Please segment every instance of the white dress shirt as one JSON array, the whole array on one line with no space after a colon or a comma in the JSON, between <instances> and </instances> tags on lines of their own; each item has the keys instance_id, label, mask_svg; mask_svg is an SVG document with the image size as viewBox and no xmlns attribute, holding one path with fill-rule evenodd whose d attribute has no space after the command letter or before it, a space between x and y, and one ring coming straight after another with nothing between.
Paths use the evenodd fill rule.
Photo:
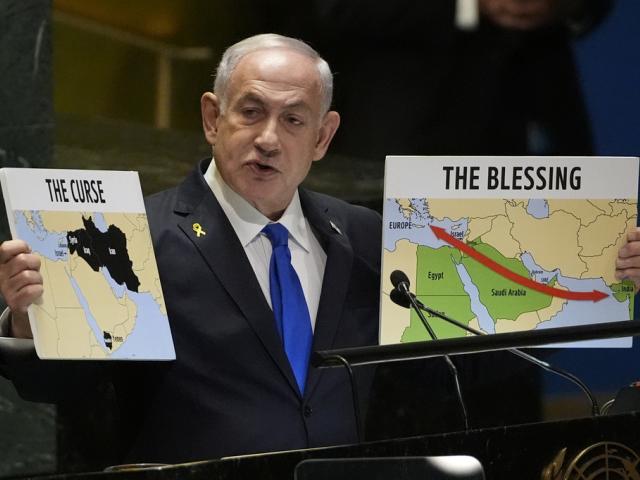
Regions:
<instances>
[{"instance_id":1,"label":"white dress shirt","mask_svg":"<svg viewBox=\"0 0 640 480\"><path fill-rule=\"evenodd\" d=\"M271 241L261 231L271 221L226 184L215 164L213 159L204 175L206 181L230 222L250 262L267 302L271 306L269 279L269 268L272 249ZM292 264L300 280L309 311L313 330L315 325L326 261L326 254L319 243L302 211L298 193L296 190L294 197L278 222L287 228L289 235L289 248L291 252Z\"/></svg>"}]
</instances>

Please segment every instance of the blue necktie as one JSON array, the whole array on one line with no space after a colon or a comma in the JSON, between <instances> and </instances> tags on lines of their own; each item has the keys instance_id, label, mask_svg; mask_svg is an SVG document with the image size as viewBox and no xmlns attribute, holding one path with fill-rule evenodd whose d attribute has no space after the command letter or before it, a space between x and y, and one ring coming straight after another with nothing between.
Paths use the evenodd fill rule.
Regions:
<instances>
[{"instance_id":1,"label":"blue necktie","mask_svg":"<svg viewBox=\"0 0 640 480\"><path fill-rule=\"evenodd\" d=\"M268 225L262 230L268 237L273 247L269 271L270 293L276 324L284 344L284 348L295 376L300 392L304 393L307 371L313 336L310 317L303 291L297 274L291 263L291 253L288 246L288 231L284 226L278 223L273 223Z\"/></svg>"}]
</instances>

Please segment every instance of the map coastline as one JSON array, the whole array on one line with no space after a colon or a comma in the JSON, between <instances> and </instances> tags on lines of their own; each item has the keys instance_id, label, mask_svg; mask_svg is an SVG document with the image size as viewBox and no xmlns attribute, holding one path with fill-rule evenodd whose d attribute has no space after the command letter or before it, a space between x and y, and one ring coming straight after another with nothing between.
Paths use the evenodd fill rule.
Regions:
<instances>
[{"instance_id":1,"label":"map coastline","mask_svg":"<svg viewBox=\"0 0 640 480\"><path fill-rule=\"evenodd\" d=\"M0 174L8 221L13 238L24 240L34 254L40 257L44 294L29 307L29 317L38 356L44 359L119 360L174 360L175 352L138 176L136 172L3 168Z\"/></svg>"},{"instance_id":2,"label":"map coastline","mask_svg":"<svg viewBox=\"0 0 640 480\"><path fill-rule=\"evenodd\" d=\"M428 334L415 313L391 302L389 294L393 287L388 279L393 270L403 270L411 281L411 290L424 304L461 322L490 334L633 319L634 287L630 281L620 281L615 278L615 260L628 232L637 227L637 186L627 181L626 187L605 192L593 188L597 163L589 159L573 159L477 157L388 157L386 166L383 229L380 342L386 344L428 340ZM565 191L534 191L530 199L523 192L482 190L483 169L508 175L524 164L548 164L554 161L567 161L575 175L572 194ZM610 169L619 177L637 177L637 159L623 158ZM468 333L433 317L433 327L438 338L461 337ZM571 345L581 347L631 347L632 338L597 340ZM468 189L471 170L478 187L476 194Z\"/></svg>"}]
</instances>

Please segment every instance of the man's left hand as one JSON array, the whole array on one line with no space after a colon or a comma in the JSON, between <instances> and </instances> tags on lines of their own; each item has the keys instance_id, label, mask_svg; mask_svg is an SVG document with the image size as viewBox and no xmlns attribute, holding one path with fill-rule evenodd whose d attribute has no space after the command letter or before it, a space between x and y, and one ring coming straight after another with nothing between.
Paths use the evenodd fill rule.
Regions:
<instances>
[{"instance_id":1,"label":"man's left hand","mask_svg":"<svg viewBox=\"0 0 640 480\"><path fill-rule=\"evenodd\" d=\"M616 263L616 278L620 280L629 279L635 283L636 293L640 288L640 228L636 228L636 229L628 233L627 237L628 243L620 249Z\"/></svg>"}]
</instances>

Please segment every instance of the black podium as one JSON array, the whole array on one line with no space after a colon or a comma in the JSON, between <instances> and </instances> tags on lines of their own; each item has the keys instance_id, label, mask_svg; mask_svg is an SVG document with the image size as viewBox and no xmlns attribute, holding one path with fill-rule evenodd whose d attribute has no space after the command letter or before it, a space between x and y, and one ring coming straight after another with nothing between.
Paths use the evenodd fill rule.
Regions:
<instances>
[{"instance_id":1,"label":"black podium","mask_svg":"<svg viewBox=\"0 0 640 480\"><path fill-rule=\"evenodd\" d=\"M104 479L193 480L215 479L228 480L293 480L296 468L301 462L311 459L325 459L328 466L330 459L374 459L461 455L473 456L481 462L487 479L532 479L553 480L586 479L640 479L640 411L608 416L596 415L584 418L496 427L392 439L341 446L236 457L171 466L150 466L143 470L122 469L117 471L38 477L54 480L89 478ZM519 332L466 339L437 340L432 342L338 350L316 353L313 360L318 367L329 367L357 365L438 356L448 352L460 354L576 340L633 335L640 333L640 320L527 332Z\"/></svg>"},{"instance_id":2,"label":"black podium","mask_svg":"<svg viewBox=\"0 0 640 480\"><path fill-rule=\"evenodd\" d=\"M636 479L640 473L640 411L626 414L474 430L437 435L421 436L345 446L247 456L164 467L153 467L149 470L109 472L38 477L42 479L61 480L87 478L125 480L213 480L293 480L295 467L303 460L373 457L412 457L428 455L471 455L483 464L487 479L523 480L532 479L554 480L580 478L603 478Z\"/></svg>"}]
</instances>

